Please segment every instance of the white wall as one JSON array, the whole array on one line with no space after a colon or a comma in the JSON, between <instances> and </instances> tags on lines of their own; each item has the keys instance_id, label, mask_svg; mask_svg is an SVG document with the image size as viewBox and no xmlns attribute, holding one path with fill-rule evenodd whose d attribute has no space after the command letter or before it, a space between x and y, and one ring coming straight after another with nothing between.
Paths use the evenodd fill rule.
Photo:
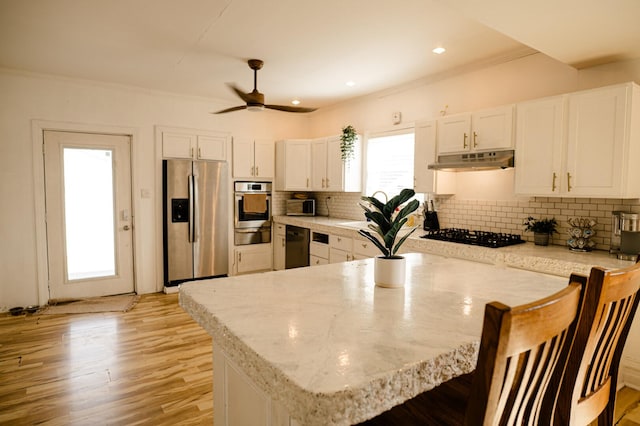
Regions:
<instances>
[{"instance_id":1,"label":"white wall","mask_svg":"<svg viewBox=\"0 0 640 426\"><path fill-rule=\"evenodd\" d=\"M153 92L118 86L32 75L26 75L5 71L0 73L0 192L2 203L0 211L0 312L12 307L46 303L49 294L38 294L38 282L37 255L47 251L36 245L36 227L41 219L35 216L35 203L43 194L43 189L34 180L34 160L32 127L34 120L61 123L61 128L75 129L79 127L104 131L112 127L129 129L135 134L133 148L134 209L136 216L135 240L137 290L141 293L155 292L162 277L156 277L156 247L160 243L155 236L159 225L156 216L159 201L156 197L156 160L154 126L159 125L229 132L235 136L267 138L301 137L308 134L309 117L268 111L258 114L243 111L224 115L212 115L208 112L228 106L211 100ZM141 189L148 189L153 198L141 198Z\"/></svg>"},{"instance_id":2,"label":"white wall","mask_svg":"<svg viewBox=\"0 0 640 426\"><path fill-rule=\"evenodd\" d=\"M42 190L34 181L32 142L32 120L79 123L102 128L110 126L130 128L137 134L133 149L134 204L137 216L136 239L136 267L139 292L156 291L156 246L161 243L154 238L158 225L156 215L158 199L141 199L139 190L148 188L153 195L156 188L154 134L154 125L171 126L231 132L234 136L280 139L285 138L314 137L337 134L344 125L352 124L361 132L392 129L391 116L394 111L401 111L405 127L415 121L437 117L447 104L449 114L505 104L592 87L632 80L640 81L640 61L632 61L578 71L539 53L510 62L436 80L425 80L331 107L303 116L267 111L257 114L240 112L217 116L208 113L225 106L212 100L178 96L104 84L13 73L6 71L0 73L0 192L3 207L0 212L0 311L12 306L40 303L48 297L38 292L37 254L43 249L36 246L35 217L35 201ZM509 197L508 190L503 194L491 193L494 198Z\"/></svg>"}]
</instances>

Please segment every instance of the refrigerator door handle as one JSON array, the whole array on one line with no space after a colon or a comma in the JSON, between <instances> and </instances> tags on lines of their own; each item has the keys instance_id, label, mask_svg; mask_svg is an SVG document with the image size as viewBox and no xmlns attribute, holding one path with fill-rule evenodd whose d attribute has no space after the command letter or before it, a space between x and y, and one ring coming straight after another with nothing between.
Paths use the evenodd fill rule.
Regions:
<instances>
[{"instance_id":1,"label":"refrigerator door handle","mask_svg":"<svg viewBox=\"0 0 640 426\"><path fill-rule=\"evenodd\" d=\"M194 174L192 178L193 180L193 207L194 207L192 216L193 220L193 224L192 228L193 230L192 241L197 242L199 238L199 216L198 218L200 206L198 195L199 191L198 184L198 175Z\"/></svg>"},{"instance_id":2,"label":"refrigerator door handle","mask_svg":"<svg viewBox=\"0 0 640 426\"><path fill-rule=\"evenodd\" d=\"M189 242L194 242L194 221L195 217L194 213L195 209L194 200L194 177L191 173L188 176L188 188L189 210L189 221L188 238Z\"/></svg>"}]
</instances>

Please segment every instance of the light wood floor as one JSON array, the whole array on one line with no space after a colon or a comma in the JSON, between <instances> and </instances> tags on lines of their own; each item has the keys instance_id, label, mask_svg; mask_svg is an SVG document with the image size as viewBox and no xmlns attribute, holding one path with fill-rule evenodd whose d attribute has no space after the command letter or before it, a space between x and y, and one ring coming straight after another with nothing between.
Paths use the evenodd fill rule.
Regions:
<instances>
[{"instance_id":1,"label":"light wood floor","mask_svg":"<svg viewBox=\"0 0 640 426\"><path fill-rule=\"evenodd\" d=\"M23 425L39 424L56 425L150 424L157 425L178 425L212 424L212 338L177 305L177 294L144 295L136 307L127 313L113 313L58 315L0 316L0 424Z\"/></svg>"},{"instance_id":2,"label":"light wood floor","mask_svg":"<svg viewBox=\"0 0 640 426\"><path fill-rule=\"evenodd\" d=\"M212 369L211 338L178 305L177 294L143 295L137 306L127 313L10 316L0 314L0 425L101 425L105 424L120 425L181 425L212 424ZM618 426L640 426L640 392L625 388L619 392L616 418L621 419Z\"/></svg>"}]
</instances>

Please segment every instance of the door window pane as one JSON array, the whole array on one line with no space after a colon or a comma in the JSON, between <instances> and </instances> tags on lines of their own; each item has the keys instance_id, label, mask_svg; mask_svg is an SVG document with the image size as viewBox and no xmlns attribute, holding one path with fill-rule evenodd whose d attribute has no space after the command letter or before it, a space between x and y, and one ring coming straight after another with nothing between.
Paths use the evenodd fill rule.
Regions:
<instances>
[{"instance_id":1,"label":"door window pane","mask_svg":"<svg viewBox=\"0 0 640 426\"><path fill-rule=\"evenodd\" d=\"M113 161L113 151L108 149L64 148L63 152L65 228L67 279L71 280L115 276L115 255Z\"/></svg>"}]
</instances>

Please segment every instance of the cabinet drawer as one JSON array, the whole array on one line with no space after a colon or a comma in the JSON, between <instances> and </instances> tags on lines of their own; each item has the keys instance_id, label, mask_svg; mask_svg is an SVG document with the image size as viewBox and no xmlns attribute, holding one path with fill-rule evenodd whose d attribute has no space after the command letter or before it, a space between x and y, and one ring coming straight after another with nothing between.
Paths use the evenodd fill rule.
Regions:
<instances>
[{"instance_id":1,"label":"cabinet drawer","mask_svg":"<svg viewBox=\"0 0 640 426\"><path fill-rule=\"evenodd\" d=\"M275 225L275 235L284 236L286 236L286 226L285 224L277 223Z\"/></svg>"},{"instance_id":2,"label":"cabinet drawer","mask_svg":"<svg viewBox=\"0 0 640 426\"><path fill-rule=\"evenodd\" d=\"M352 245L353 241L352 238L334 235L330 235L329 242L330 247L350 252L352 251Z\"/></svg>"},{"instance_id":3,"label":"cabinet drawer","mask_svg":"<svg viewBox=\"0 0 640 426\"><path fill-rule=\"evenodd\" d=\"M330 258L329 257L329 245L316 242L312 241L310 244L309 251L310 255L326 259Z\"/></svg>"},{"instance_id":4,"label":"cabinet drawer","mask_svg":"<svg viewBox=\"0 0 640 426\"><path fill-rule=\"evenodd\" d=\"M368 258L377 256L381 254L379 250L371 241L357 239L353 241L353 251L356 256Z\"/></svg>"},{"instance_id":5,"label":"cabinet drawer","mask_svg":"<svg viewBox=\"0 0 640 426\"><path fill-rule=\"evenodd\" d=\"M312 266L328 264L329 262L327 258L324 258L313 255L310 255L310 266Z\"/></svg>"}]
</instances>

